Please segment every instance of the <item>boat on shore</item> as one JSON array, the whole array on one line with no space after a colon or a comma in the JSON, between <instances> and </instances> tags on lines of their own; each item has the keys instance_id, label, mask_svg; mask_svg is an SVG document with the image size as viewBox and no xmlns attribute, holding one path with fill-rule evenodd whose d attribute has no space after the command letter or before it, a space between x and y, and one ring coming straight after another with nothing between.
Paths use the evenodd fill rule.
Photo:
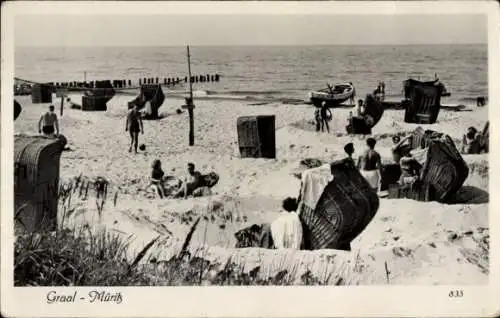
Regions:
<instances>
[{"instance_id":1,"label":"boat on shore","mask_svg":"<svg viewBox=\"0 0 500 318\"><path fill-rule=\"evenodd\" d=\"M355 95L355 89L353 83L344 83L333 86L330 85L326 88L315 91L309 92L309 99L313 105L317 107L321 107L325 103L327 107L336 107L347 100L351 98Z\"/></svg>"}]
</instances>

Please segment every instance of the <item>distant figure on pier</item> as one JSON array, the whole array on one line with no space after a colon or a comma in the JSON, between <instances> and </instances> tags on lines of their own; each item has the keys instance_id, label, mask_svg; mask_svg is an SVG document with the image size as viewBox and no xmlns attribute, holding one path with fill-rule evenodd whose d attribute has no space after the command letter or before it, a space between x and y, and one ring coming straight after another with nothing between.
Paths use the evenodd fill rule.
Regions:
<instances>
[{"instance_id":1,"label":"distant figure on pier","mask_svg":"<svg viewBox=\"0 0 500 318\"><path fill-rule=\"evenodd\" d=\"M129 152L132 152L132 147L134 147L135 153L137 153L138 147L138 137L140 133L144 134L143 123L141 118L141 114L140 114L138 105L134 105L134 108L130 110L128 114L127 114L125 131L129 131L130 136L131 140L130 143Z\"/></svg>"},{"instance_id":2,"label":"distant figure on pier","mask_svg":"<svg viewBox=\"0 0 500 318\"><path fill-rule=\"evenodd\" d=\"M46 137L47 136L53 137L58 135L59 133L59 127L58 118L55 112L54 111L55 107L52 105L49 106L49 111L41 115L40 119L38 123L38 127L39 133L43 133Z\"/></svg>"},{"instance_id":3,"label":"distant figure on pier","mask_svg":"<svg viewBox=\"0 0 500 318\"><path fill-rule=\"evenodd\" d=\"M330 132L328 121L330 121L332 118L332 114L330 110L326 105L326 102L323 102L320 112L321 116L321 131L324 132L325 125L328 133Z\"/></svg>"}]
</instances>

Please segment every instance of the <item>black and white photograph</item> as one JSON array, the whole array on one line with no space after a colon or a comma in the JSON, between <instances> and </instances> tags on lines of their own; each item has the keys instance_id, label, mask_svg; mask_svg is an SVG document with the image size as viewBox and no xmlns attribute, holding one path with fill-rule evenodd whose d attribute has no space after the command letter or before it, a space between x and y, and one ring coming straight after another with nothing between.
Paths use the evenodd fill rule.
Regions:
<instances>
[{"instance_id":1,"label":"black and white photograph","mask_svg":"<svg viewBox=\"0 0 500 318\"><path fill-rule=\"evenodd\" d=\"M498 59L497 5L486 1L441 4L420 2L278 3L248 3L244 2L213 5L152 2L24 3L8 3L2 13L2 38L9 37L9 53L2 48L2 259L2 291L44 291L31 300L9 297L1 313L28 312L28 302L48 314L97 312L96 305L123 311L142 290L128 287L188 287L208 297L224 290L230 295L217 306L237 306L230 299L256 296L245 304L240 315L258 314L259 288L267 286L269 306L299 306L298 302L315 302L298 296L278 301L279 288L336 287L335 304L354 287L412 286L417 287L460 286L442 289L436 302L477 303L468 313L491 315L498 309L487 292L493 288L490 242L490 191L498 188L490 174L490 121L494 122L498 91L494 93L492 59ZM163 301L159 288L156 304L133 300L148 314ZM362 315L359 309L351 298L351 315ZM195 307L195 299L184 299L183 306ZM346 314L330 307L328 315ZM323 302L328 302L325 292L318 291ZM80 312L74 306L95 307Z\"/></svg>"}]
</instances>

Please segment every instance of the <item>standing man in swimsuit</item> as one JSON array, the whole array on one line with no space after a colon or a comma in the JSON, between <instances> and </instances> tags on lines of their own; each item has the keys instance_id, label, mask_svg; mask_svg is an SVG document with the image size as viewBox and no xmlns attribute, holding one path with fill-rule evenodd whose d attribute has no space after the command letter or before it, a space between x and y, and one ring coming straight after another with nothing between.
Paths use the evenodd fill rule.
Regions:
<instances>
[{"instance_id":1,"label":"standing man in swimsuit","mask_svg":"<svg viewBox=\"0 0 500 318\"><path fill-rule=\"evenodd\" d=\"M38 125L39 131L39 133L42 133L46 136L57 136L59 133L59 127L57 115L55 114L54 109L55 109L53 105L49 105L49 111L41 115Z\"/></svg>"},{"instance_id":2,"label":"standing man in swimsuit","mask_svg":"<svg viewBox=\"0 0 500 318\"><path fill-rule=\"evenodd\" d=\"M321 124L321 131L324 132L325 125L328 133L330 133L330 129L329 126L328 121L332 119L332 114L330 110L326 105L326 102L323 102L320 110Z\"/></svg>"},{"instance_id":3,"label":"standing man in swimsuit","mask_svg":"<svg viewBox=\"0 0 500 318\"><path fill-rule=\"evenodd\" d=\"M137 153L138 143L138 139L139 133L144 134L144 130L140 112L139 113L138 105L134 105L134 109L130 110L127 116L126 123L125 131L129 131L130 136L131 140L129 150L130 153L132 150L132 146L134 146L135 153Z\"/></svg>"},{"instance_id":4,"label":"standing man in swimsuit","mask_svg":"<svg viewBox=\"0 0 500 318\"><path fill-rule=\"evenodd\" d=\"M373 138L368 138L366 143L367 143L368 148L359 158L358 163L358 167L360 170L360 172L367 181L376 192L380 187L380 183L382 174L382 170L381 157L379 153L373 149L376 144L376 140Z\"/></svg>"}]
</instances>

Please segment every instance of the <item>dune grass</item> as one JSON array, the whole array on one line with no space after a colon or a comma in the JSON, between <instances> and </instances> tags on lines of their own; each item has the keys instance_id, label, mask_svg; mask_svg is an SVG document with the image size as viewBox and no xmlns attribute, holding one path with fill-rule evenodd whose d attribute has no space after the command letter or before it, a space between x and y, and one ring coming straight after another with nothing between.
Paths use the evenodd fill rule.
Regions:
<instances>
[{"instance_id":1,"label":"dune grass","mask_svg":"<svg viewBox=\"0 0 500 318\"><path fill-rule=\"evenodd\" d=\"M62 215L57 230L52 232L24 233L16 235L14 262L14 286L167 286L190 285L295 285L296 269L287 269L283 265L273 274L263 272L259 266L251 269L246 269L229 258L225 264L212 263L205 259L205 255L191 255L189 247L194 233L200 222L202 216L198 217L192 224L179 253L167 260L159 260L148 252L159 241L160 237L154 239L144 246L142 250L133 257L128 254L132 237L104 229L92 231L89 225L71 229L65 223L75 209L71 203L73 194L87 198L92 187L79 176L67 184L61 186L58 193L61 204ZM325 275L324 279L318 279L308 272L299 277L302 285L324 285L329 283L331 275ZM95 199L99 214L103 213L104 203L102 196ZM341 278L332 282L339 285L345 283ZM22 214L22 206L15 214ZM112 200L116 202L116 194Z\"/></svg>"}]
</instances>

